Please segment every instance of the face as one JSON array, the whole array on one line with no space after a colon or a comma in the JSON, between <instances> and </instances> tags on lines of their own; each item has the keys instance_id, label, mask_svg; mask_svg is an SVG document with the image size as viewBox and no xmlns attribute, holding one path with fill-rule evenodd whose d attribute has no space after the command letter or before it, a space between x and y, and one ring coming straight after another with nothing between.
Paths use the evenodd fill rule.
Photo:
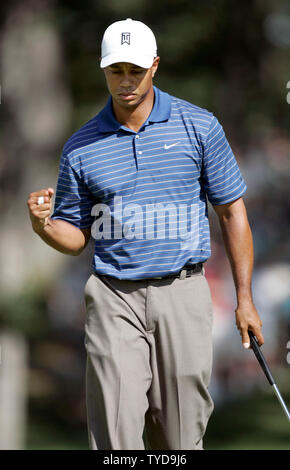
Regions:
<instances>
[{"instance_id":1,"label":"face","mask_svg":"<svg viewBox=\"0 0 290 470\"><path fill-rule=\"evenodd\" d=\"M145 69L133 64L122 62L113 64L105 68L104 69L108 89L115 103L123 108L131 109L137 107L146 97L152 87L152 80L157 69L160 58L156 57L151 68Z\"/></svg>"}]
</instances>

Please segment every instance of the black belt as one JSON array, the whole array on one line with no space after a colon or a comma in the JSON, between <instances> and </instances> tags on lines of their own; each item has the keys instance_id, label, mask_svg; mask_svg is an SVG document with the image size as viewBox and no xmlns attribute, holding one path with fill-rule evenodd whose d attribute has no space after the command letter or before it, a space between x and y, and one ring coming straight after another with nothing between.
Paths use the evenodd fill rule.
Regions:
<instances>
[{"instance_id":1,"label":"black belt","mask_svg":"<svg viewBox=\"0 0 290 470\"><path fill-rule=\"evenodd\" d=\"M192 265L186 265L177 273L164 276L148 278L144 279L126 279L124 280L141 281L148 280L148 281L156 279L165 279L176 278L183 279L189 277L193 275L201 272L203 268L203 264L204 263L200 262ZM113 276L101 274L102 277L107 277L117 279ZM100 276L98 274L94 273L94 275Z\"/></svg>"},{"instance_id":2,"label":"black belt","mask_svg":"<svg viewBox=\"0 0 290 470\"><path fill-rule=\"evenodd\" d=\"M179 278L181 279L192 276L194 274L200 273L202 271L203 267L203 263L200 262L189 266L190 265L185 265L178 273L170 275L150 278L152 279Z\"/></svg>"}]
</instances>

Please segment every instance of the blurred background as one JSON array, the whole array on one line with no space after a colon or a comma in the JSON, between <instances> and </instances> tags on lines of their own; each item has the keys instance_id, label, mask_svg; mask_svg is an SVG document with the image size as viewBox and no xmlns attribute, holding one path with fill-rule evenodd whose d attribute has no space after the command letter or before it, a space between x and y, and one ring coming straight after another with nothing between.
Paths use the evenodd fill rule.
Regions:
<instances>
[{"instance_id":1,"label":"blurred background","mask_svg":"<svg viewBox=\"0 0 290 470\"><path fill-rule=\"evenodd\" d=\"M89 0L77 1L55 0L11 0L0 4L1 130L0 163L0 255L0 449L88 449L86 423L85 394L84 302L83 289L91 268L92 243L79 258L62 255L44 244L32 231L26 204L29 193L49 186L55 187L62 146L73 132L100 111L108 97L103 74L98 64L102 35L107 26L115 21L129 17L146 22L156 34L161 60L155 83L161 89L213 112L222 124L248 186L245 201L254 238L255 260L253 291L256 306L262 319L265 342L263 350L285 401L290 405L290 200L289 187L290 165L290 0L256 0L237 2L230 0ZM210 390L216 405L204 441L205 449L290 449L289 425L252 352L243 350L235 322L235 291L216 216L210 207L212 244L212 256L205 266L214 304L214 364Z\"/></svg>"}]
</instances>

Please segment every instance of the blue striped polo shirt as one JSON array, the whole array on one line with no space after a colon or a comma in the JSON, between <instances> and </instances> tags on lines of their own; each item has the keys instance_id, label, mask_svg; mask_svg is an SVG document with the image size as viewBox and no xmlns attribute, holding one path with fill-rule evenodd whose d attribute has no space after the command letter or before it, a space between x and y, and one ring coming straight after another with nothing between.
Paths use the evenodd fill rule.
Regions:
<instances>
[{"instance_id":1,"label":"blue striped polo shirt","mask_svg":"<svg viewBox=\"0 0 290 470\"><path fill-rule=\"evenodd\" d=\"M62 219L81 229L90 228L95 243L93 270L98 274L109 275L119 279L144 279L177 273L183 266L206 261L211 255L208 213L208 201L214 205L221 205L235 200L245 194L246 186L233 153L221 125L212 113L186 101L169 95L154 86L154 105L151 113L140 129L136 132L120 124L114 116L111 96L104 108L70 137L64 146L60 162L54 209L52 219Z\"/></svg>"}]
</instances>

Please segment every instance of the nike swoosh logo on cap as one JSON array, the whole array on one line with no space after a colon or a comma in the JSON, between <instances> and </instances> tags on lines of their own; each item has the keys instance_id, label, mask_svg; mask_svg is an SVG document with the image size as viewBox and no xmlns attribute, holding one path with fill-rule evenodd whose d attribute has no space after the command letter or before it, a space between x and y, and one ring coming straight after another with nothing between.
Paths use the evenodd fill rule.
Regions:
<instances>
[{"instance_id":1,"label":"nike swoosh logo on cap","mask_svg":"<svg viewBox=\"0 0 290 470\"><path fill-rule=\"evenodd\" d=\"M170 145L165 144L164 146L164 150L165 148L166 150L171 148L172 147L173 147L179 144L181 142L177 142L175 143L174 143Z\"/></svg>"}]
</instances>

